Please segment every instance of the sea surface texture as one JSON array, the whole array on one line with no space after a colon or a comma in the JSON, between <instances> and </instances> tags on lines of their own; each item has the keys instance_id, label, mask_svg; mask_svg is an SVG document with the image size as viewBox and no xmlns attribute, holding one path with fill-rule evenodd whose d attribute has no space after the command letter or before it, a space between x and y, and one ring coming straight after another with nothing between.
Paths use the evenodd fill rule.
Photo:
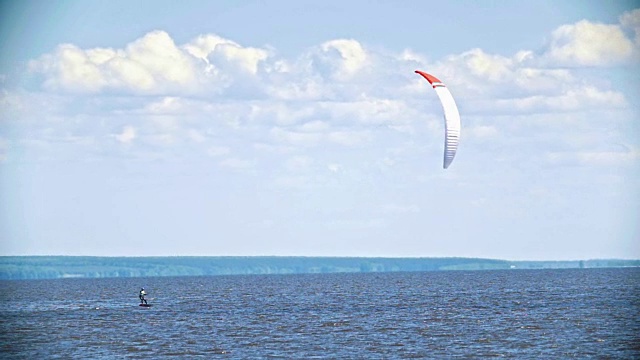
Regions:
<instances>
[{"instance_id":1,"label":"sea surface texture","mask_svg":"<svg viewBox=\"0 0 640 360\"><path fill-rule=\"evenodd\" d=\"M461 271L398 273L365 273L296 275L252 275L189 277L32 280L0 282L0 357L8 359L239 358L333 359L478 358L493 357L527 359L607 358L616 359L640 359L640 268L614 269ZM139 307L137 296L141 286L149 293L150 308Z\"/></svg>"}]
</instances>

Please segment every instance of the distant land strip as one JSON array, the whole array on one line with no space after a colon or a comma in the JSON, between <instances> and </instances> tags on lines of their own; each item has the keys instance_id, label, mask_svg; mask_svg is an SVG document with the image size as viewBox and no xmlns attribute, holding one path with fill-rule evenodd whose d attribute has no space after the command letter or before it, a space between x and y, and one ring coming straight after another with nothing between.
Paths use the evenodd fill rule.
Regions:
<instances>
[{"instance_id":1,"label":"distant land strip","mask_svg":"<svg viewBox=\"0 0 640 360\"><path fill-rule=\"evenodd\" d=\"M54 279L63 278L157 277L162 276L197 276L267 274L347 273L442 271L464 270L469 271L481 270L524 269L608 268L613 267L640 267L640 260L607 259L560 261L512 261L491 259L450 257L446 258L393 258L371 257L337 257L239 256L202 257L190 256L164 257L105 257L83 256L0 256L0 280Z\"/></svg>"}]
</instances>

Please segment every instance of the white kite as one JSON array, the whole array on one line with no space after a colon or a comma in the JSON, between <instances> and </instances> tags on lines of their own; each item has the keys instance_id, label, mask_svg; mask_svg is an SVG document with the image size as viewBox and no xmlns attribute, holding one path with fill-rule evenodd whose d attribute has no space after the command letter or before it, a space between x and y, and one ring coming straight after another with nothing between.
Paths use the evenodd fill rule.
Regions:
<instances>
[{"instance_id":1,"label":"white kite","mask_svg":"<svg viewBox=\"0 0 640 360\"><path fill-rule=\"evenodd\" d=\"M447 169L454 159L458 146L461 128L460 117L456 104L448 88L437 78L429 74L419 70L414 71L422 76L430 83L437 94L441 102L443 108L445 121L445 136L444 153L443 168Z\"/></svg>"}]
</instances>

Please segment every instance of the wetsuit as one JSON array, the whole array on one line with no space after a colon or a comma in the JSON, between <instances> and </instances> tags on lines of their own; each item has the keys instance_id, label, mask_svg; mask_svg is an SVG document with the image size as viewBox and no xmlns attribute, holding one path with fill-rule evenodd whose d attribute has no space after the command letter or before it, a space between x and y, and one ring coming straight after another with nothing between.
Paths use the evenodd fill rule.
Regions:
<instances>
[{"instance_id":1,"label":"wetsuit","mask_svg":"<svg viewBox=\"0 0 640 360\"><path fill-rule=\"evenodd\" d=\"M141 303L147 304L147 300L145 298L146 292L142 288L140 292L139 295L140 303L143 304Z\"/></svg>"}]
</instances>

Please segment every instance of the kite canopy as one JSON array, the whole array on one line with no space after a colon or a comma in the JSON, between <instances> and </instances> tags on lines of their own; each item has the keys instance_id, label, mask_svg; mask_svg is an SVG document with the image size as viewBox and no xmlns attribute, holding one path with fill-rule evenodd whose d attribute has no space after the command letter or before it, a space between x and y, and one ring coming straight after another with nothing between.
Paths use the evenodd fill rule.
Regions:
<instances>
[{"instance_id":1,"label":"kite canopy","mask_svg":"<svg viewBox=\"0 0 640 360\"><path fill-rule=\"evenodd\" d=\"M448 88L439 79L432 75L417 69L415 72L425 78L432 86L439 98L444 112L445 126L444 156L443 163L443 168L447 169L454 159L458 146L461 126L459 113L455 102Z\"/></svg>"}]
</instances>

